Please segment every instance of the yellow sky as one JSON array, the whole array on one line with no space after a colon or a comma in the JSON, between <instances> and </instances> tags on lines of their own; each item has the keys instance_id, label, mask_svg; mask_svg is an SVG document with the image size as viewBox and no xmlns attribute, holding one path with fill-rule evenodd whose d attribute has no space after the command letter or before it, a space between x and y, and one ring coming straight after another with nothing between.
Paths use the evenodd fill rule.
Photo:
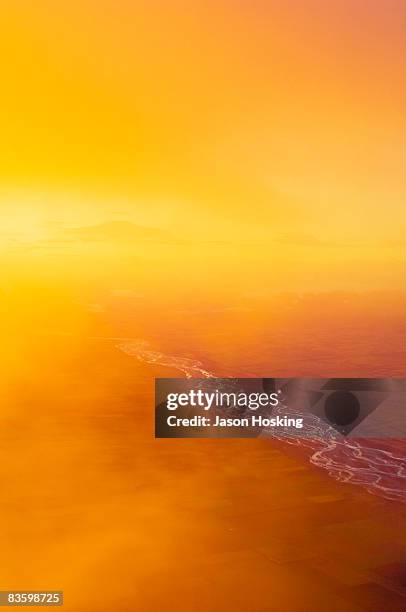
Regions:
<instances>
[{"instance_id":1,"label":"yellow sky","mask_svg":"<svg viewBox=\"0 0 406 612\"><path fill-rule=\"evenodd\" d=\"M404 36L406 10L402 2L331 2L291 0L247 3L212 0L201 2L121 2L88 0L65 2L12 0L3 2L0 11L0 40L2 92L0 99L0 206L2 239L29 241L56 239L61 227L77 227L123 220L147 227L159 227L176 236L201 243L207 239L270 244L265 256L281 267L278 252L288 259L304 257L320 266L343 257L348 260L374 260L376 246L389 245L391 252L379 255L384 262L403 260L406 190L404 176L406 42Z\"/></svg>"}]
</instances>

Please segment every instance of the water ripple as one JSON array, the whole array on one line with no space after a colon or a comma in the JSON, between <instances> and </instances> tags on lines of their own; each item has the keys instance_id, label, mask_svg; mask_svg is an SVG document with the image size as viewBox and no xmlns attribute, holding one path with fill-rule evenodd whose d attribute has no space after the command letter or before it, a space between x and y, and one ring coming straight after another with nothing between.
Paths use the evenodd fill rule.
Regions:
<instances>
[{"instance_id":1,"label":"water ripple","mask_svg":"<svg viewBox=\"0 0 406 612\"><path fill-rule=\"evenodd\" d=\"M314 465L327 471L329 476L340 482L361 486L371 493L392 500L406 502L406 456L399 456L388 450L371 446L368 440L357 440L344 437L315 415L309 413L303 414L296 410L289 409L282 403L277 410L282 415L294 417L303 416L306 423L306 435L297 431L288 434L279 434L275 429L262 431L261 437L268 436L282 441L287 444L303 448L309 455L309 461ZM115 345L117 349L144 362L174 368L180 371L188 378L198 377L209 378L216 375L204 369L202 363L196 360L168 355L151 349L148 342L144 340L123 340Z\"/></svg>"}]
</instances>

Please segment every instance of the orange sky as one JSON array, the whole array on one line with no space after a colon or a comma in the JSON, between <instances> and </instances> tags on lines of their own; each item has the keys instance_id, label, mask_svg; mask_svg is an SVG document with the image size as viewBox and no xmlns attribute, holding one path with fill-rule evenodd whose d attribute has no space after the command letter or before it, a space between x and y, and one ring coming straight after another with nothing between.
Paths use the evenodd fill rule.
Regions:
<instances>
[{"instance_id":1,"label":"orange sky","mask_svg":"<svg viewBox=\"0 0 406 612\"><path fill-rule=\"evenodd\" d=\"M248 2L223 0L196 2L85 0L68 2L5 0L0 8L0 45L2 64L0 171L1 248L62 242L67 250L65 229L120 221L165 230L175 245L169 258L185 260L184 250L179 253L179 239L194 243L199 253L186 255L204 271L204 256L230 271L236 261L242 274L261 263L289 276L299 266L312 289L337 285L368 286L402 287L406 251L404 232L406 223L404 167L406 68L406 7L400 0L262 1ZM247 245L241 250L209 244L213 240ZM167 248L155 247L156 256L168 260Z\"/></svg>"}]
</instances>

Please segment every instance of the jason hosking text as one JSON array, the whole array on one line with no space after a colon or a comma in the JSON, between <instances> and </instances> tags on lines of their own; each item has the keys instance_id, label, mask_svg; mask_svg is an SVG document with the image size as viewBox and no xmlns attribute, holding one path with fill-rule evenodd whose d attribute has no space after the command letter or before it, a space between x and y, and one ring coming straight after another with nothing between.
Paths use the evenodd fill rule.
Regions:
<instances>
[{"instance_id":1,"label":"jason hosking text","mask_svg":"<svg viewBox=\"0 0 406 612\"><path fill-rule=\"evenodd\" d=\"M237 427L284 427L293 427L299 429L303 428L303 418L294 418L279 414L275 416L266 416L262 414L255 414L258 409L271 409L279 406L280 398L280 392L267 393L263 392L250 393L242 392L224 392L217 390L208 392L200 389L193 389L186 392L176 393L168 393L166 400L166 408L175 414L171 414L166 418L168 427L214 427L218 428ZM175 412L178 408L195 408L199 414L177 416ZM229 408L237 408L244 412L243 416L225 416L225 411ZM221 410L221 414L216 414L216 408Z\"/></svg>"}]
</instances>

